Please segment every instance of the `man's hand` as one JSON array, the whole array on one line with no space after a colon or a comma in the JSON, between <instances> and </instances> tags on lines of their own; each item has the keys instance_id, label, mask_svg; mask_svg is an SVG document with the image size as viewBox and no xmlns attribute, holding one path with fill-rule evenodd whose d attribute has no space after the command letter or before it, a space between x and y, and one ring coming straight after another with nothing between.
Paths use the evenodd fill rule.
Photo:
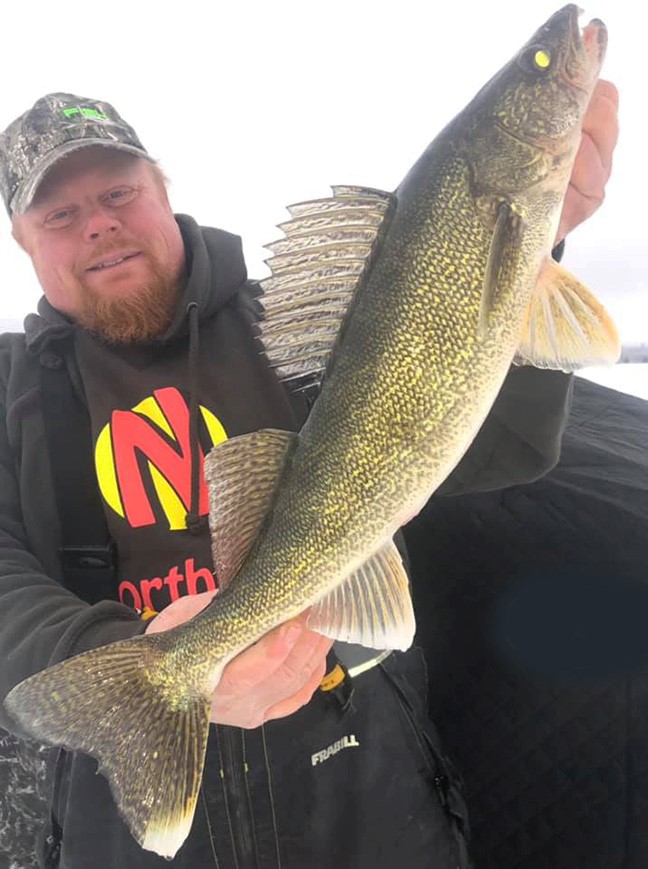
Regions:
<instances>
[{"instance_id":1,"label":"man's hand","mask_svg":"<svg viewBox=\"0 0 648 869\"><path fill-rule=\"evenodd\" d=\"M309 702L325 674L326 657L333 641L306 628L307 612L297 618L275 628L250 647L242 652L225 667L221 680L213 695L211 720L216 723L254 729L269 720L290 715ZM146 633L163 631L189 620L204 608L211 600L216 592L210 591L196 595L182 597L168 606L149 623Z\"/></svg>"},{"instance_id":2,"label":"man's hand","mask_svg":"<svg viewBox=\"0 0 648 869\"><path fill-rule=\"evenodd\" d=\"M583 122L581 143L576 157L565 199L557 235L556 242L560 241L571 231L595 212L604 200L605 188L612 169L612 158L618 137L618 91L612 83L605 80L599 80L596 85Z\"/></svg>"}]
</instances>

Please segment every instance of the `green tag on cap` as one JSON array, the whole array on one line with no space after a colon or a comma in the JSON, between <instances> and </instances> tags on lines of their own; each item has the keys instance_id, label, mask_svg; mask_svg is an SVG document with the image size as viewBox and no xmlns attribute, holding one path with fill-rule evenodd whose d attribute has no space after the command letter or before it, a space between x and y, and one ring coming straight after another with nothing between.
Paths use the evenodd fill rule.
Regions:
<instances>
[{"instance_id":1,"label":"green tag on cap","mask_svg":"<svg viewBox=\"0 0 648 869\"><path fill-rule=\"evenodd\" d=\"M109 119L107 115L95 108L87 107L74 106L72 107L61 109L63 115L67 118L72 118L77 116L94 120L108 121Z\"/></svg>"}]
</instances>

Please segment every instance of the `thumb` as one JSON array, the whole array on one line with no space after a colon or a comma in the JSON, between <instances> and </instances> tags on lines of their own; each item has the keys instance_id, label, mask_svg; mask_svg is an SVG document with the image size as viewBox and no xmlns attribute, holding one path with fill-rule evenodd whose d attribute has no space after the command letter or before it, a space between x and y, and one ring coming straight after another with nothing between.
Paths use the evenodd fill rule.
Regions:
<instances>
[{"instance_id":1,"label":"thumb","mask_svg":"<svg viewBox=\"0 0 648 869\"><path fill-rule=\"evenodd\" d=\"M217 592L216 590L210 590L199 594L183 596L169 605L151 620L146 630L146 634L164 631L190 620L205 608L211 601Z\"/></svg>"}]
</instances>

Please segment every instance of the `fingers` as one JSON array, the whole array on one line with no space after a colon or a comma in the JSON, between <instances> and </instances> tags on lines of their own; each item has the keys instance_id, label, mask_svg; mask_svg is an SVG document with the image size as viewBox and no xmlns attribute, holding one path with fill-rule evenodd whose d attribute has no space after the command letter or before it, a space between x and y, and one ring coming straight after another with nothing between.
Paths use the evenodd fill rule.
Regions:
<instances>
[{"instance_id":1,"label":"fingers","mask_svg":"<svg viewBox=\"0 0 648 869\"><path fill-rule=\"evenodd\" d=\"M217 690L223 697L238 694L253 689L280 668L290 654L304 632L307 613L277 627L266 634L257 642L235 657L225 669Z\"/></svg>"},{"instance_id":2,"label":"fingers","mask_svg":"<svg viewBox=\"0 0 648 869\"><path fill-rule=\"evenodd\" d=\"M316 637L320 636L307 629L309 610L306 610L297 617L279 626L260 639L256 645L261 653L282 661L291 653L297 641L306 633Z\"/></svg>"},{"instance_id":3,"label":"fingers","mask_svg":"<svg viewBox=\"0 0 648 869\"><path fill-rule=\"evenodd\" d=\"M270 631L257 642L236 656L225 668L212 700L212 720L219 723L248 728L256 727L268 720L291 714L308 702L318 687L325 673L326 657L333 641L307 628L308 610L296 618ZM208 605L216 592L212 591L196 595L183 597L171 604L151 621L146 632L153 633L167 630L192 618Z\"/></svg>"},{"instance_id":4,"label":"fingers","mask_svg":"<svg viewBox=\"0 0 648 869\"><path fill-rule=\"evenodd\" d=\"M321 673L315 684L315 689L325 674L321 671L325 668L325 660L332 644L331 640L313 632L307 631L302 638L301 642L297 643L275 675L275 679L281 679L287 695L292 696L301 692L308 686L316 675ZM313 690L308 695L308 700L312 696Z\"/></svg>"},{"instance_id":5,"label":"fingers","mask_svg":"<svg viewBox=\"0 0 648 869\"><path fill-rule=\"evenodd\" d=\"M326 659L323 658L311 677L301 690L297 692L288 699L275 704L267 709L264 717L266 721L282 718L292 714L307 704L319 687L326 673Z\"/></svg>"},{"instance_id":6,"label":"fingers","mask_svg":"<svg viewBox=\"0 0 648 869\"><path fill-rule=\"evenodd\" d=\"M243 652L227 666L214 694L212 706L212 721L248 728L256 727L268 720L292 713L309 701L324 675L326 655L333 642L307 629L301 619L301 628L293 645L289 648L292 622L273 631L256 644ZM277 654L277 645L281 651Z\"/></svg>"},{"instance_id":7,"label":"fingers","mask_svg":"<svg viewBox=\"0 0 648 869\"><path fill-rule=\"evenodd\" d=\"M618 91L612 83L605 80L598 80L583 121L581 141L574 163L560 220L556 241L562 239L573 229L592 215L604 200L606 185L612 169L613 154L617 143L619 131L618 120Z\"/></svg>"},{"instance_id":8,"label":"fingers","mask_svg":"<svg viewBox=\"0 0 648 869\"><path fill-rule=\"evenodd\" d=\"M618 92L610 82L599 82L586 113L583 124L581 148L592 147L591 161L583 158L580 152L576 159L572 179L583 192L588 192L587 188L598 190L601 186L601 179L606 182L611 170L613 153L618 140L619 131L618 116ZM594 171L590 182L587 177L587 169L599 169L599 176Z\"/></svg>"},{"instance_id":9,"label":"fingers","mask_svg":"<svg viewBox=\"0 0 648 869\"><path fill-rule=\"evenodd\" d=\"M619 93L617 88L610 80L600 79L596 83L593 96L597 98L607 99L613 104L616 110L618 110L619 102Z\"/></svg>"}]
</instances>

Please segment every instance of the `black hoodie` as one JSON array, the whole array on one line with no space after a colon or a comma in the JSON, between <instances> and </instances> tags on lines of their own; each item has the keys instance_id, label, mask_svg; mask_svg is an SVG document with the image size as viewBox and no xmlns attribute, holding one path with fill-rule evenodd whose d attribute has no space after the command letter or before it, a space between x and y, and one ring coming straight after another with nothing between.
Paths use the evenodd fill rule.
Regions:
<instances>
[{"instance_id":1,"label":"black hoodie","mask_svg":"<svg viewBox=\"0 0 648 869\"><path fill-rule=\"evenodd\" d=\"M167 334L143 346L123 349L107 345L78 328L42 298L38 314L27 317L25 335L5 335L0 350L5 425L0 432L0 543L3 555L0 570L0 655L12 664L1 669L0 695L30 673L82 650L141 632L143 626L135 610L150 602L156 610L187 589L176 581L145 586L145 601L141 601L143 579L165 578L176 564L172 555L183 553L192 561L198 591L211 586L203 569L211 566L207 528L197 537L182 529L170 531L167 513L173 513L173 496L157 497L151 475L142 470L136 491L122 491L119 476L97 444L101 434L119 452L114 429L121 428L121 454L114 461L135 462L141 471L141 437L169 464L169 456L182 444L182 426L189 414L191 383L187 350L191 304L196 304L199 323L197 399L214 432L220 426L227 437L270 425L293 430L298 423L286 393L258 353L249 325L249 291L239 238L214 229L200 229L190 217L178 217L188 253L188 281L175 319ZM90 410L97 470L102 493L116 492L118 501L104 502L107 520L119 552L119 587L115 588L114 599L89 606L61 587L60 539L40 402L39 365L51 363L53 353L63 359L71 378ZM191 454L181 450L183 461L173 481L181 491L190 477ZM211 442L207 424L198 432L203 454ZM160 414L151 426L150 413ZM147 401L141 413L132 410ZM129 499L136 502L129 517ZM0 709L0 723L9 724ZM169 426L158 424L164 414Z\"/></svg>"}]
</instances>

